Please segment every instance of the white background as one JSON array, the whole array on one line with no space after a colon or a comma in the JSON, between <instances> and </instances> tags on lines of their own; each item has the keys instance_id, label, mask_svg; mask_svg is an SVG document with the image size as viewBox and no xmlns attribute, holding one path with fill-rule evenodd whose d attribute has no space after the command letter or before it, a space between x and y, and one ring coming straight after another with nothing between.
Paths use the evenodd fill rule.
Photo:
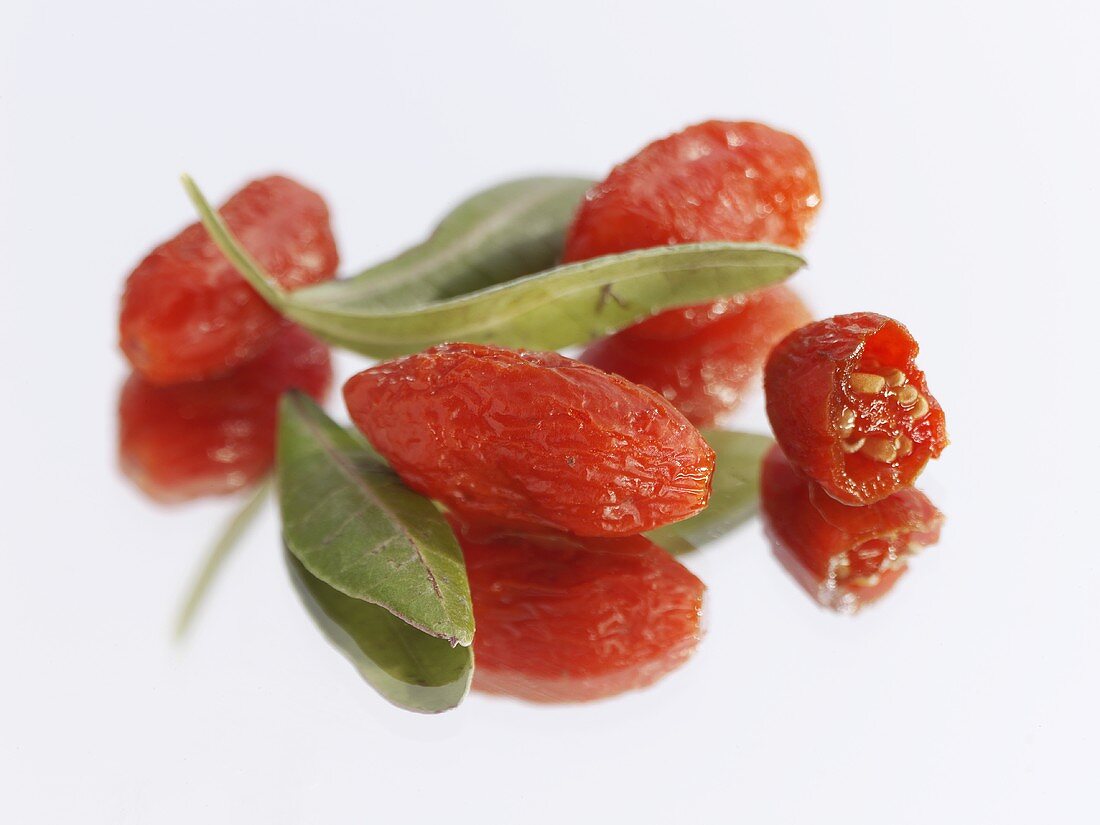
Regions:
<instances>
[{"instance_id":1,"label":"white background","mask_svg":"<svg viewBox=\"0 0 1100 825\"><path fill-rule=\"evenodd\" d=\"M1097 823L1100 572L1097 547L1096 235L1100 212L1096 3L990 3L531 3L43 2L0 0L0 249L3 422L0 631L6 665L0 685L0 820L23 823L567 822ZM687 561L709 585L709 634L693 662L649 691L589 706L546 708L474 695L453 714L421 718L386 706L321 637L290 589L271 511L229 564L188 645L173 647L169 627L184 586L231 502L207 503L164 513L121 482L114 467L114 396L126 370L113 345L121 279L147 248L193 218L176 178L186 169L219 201L250 176L285 169L328 196L349 271L418 239L451 203L485 184L529 171L600 174L651 139L710 116L761 119L799 133L817 154L826 200L796 284L820 315L871 308L903 319L922 342L921 363L946 410L953 444L921 483L950 519L941 544L920 558L890 599L853 620L818 611L772 559L755 523ZM740 422L764 427L758 396Z\"/></svg>"}]
</instances>

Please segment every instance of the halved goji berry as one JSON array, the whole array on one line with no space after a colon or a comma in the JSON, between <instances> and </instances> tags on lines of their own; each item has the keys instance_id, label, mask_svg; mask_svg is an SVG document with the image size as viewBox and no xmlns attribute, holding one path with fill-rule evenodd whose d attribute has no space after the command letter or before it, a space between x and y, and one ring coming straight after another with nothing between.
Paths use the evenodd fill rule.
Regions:
<instances>
[{"instance_id":1,"label":"halved goji berry","mask_svg":"<svg viewBox=\"0 0 1100 825\"><path fill-rule=\"evenodd\" d=\"M331 385L332 373L328 349L302 329L293 325L284 327L263 354L226 377L170 386L153 385L138 374L132 375L122 389L119 406L120 460L124 472L152 498L167 503L203 496L229 493L257 482L273 464L278 400L285 391L296 387L320 401Z\"/></svg>"},{"instance_id":2,"label":"halved goji berry","mask_svg":"<svg viewBox=\"0 0 1100 825\"><path fill-rule=\"evenodd\" d=\"M221 376L260 354L285 322L241 277L213 243L202 224L193 224L152 251L129 276L121 303L120 346L136 371L153 383L168 384ZM333 278L338 264L338 255L329 224L329 212L321 196L285 177L274 176L251 182L227 201L219 213L247 251L286 289L294 289Z\"/></svg>"},{"instance_id":3,"label":"halved goji berry","mask_svg":"<svg viewBox=\"0 0 1100 825\"><path fill-rule=\"evenodd\" d=\"M571 261L651 246L709 241L766 241L800 246L821 198L813 157L799 139L758 123L709 121L656 142L616 168L604 182L592 188L579 209L567 237L564 260ZM790 289L778 287L745 296L666 311L592 345L581 359L660 391L699 426L706 426L736 408L749 381L758 373L770 348L792 329L811 320L808 312Z\"/></svg>"},{"instance_id":4,"label":"halved goji berry","mask_svg":"<svg viewBox=\"0 0 1100 825\"><path fill-rule=\"evenodd\" d=\"M418 354L383 363L350 378L343 391L353 421L411 489L438 500L468 520L564 531L586 536L634 534L689 517L706 507L715 455L695 428L669 403L652 391L554 353L524 352L483 345L459 343L440 345Z\"/></svg>"},{"instance_id":5,"label":"halved goji berry","mask_svg":"<svg viewBox=\"0 0 1100 825\"><path fill-rule=\"evenodd\" d=\"M764 521L778 558L806 591L825 606L840 612L852 612L886 594L906 570L908 559L919 550L938 541L944 517L920 491L907 487L873 504L858 506L843 505L825 493L819 485L797 474L781 450L774 446L763 462L761 484L761 504Z\"/></svg>"},{"instance_id":6,"label":"halved goji berry","mask_svg":"<svg viewBox=\"0 0 1100 825\"><path fill-rule=\"evenodd\" d=\"M759 123L714 121L694 125L649 145L618 167L602 182L590 189L578 210L566 238L563 260L567 262L655 246L708 241L765 241L793 247L800 246L821 199L818 176L811 154L798 138Z\"/></svg>"},{"instance_id":7,"label":"halved goji berry","mask_svg":"<svg viewBox=\"0 0 1100 825\"><path fill-rule=\"evenodd\" d=\"M536 537L480 533L451 520L462 547L469 578L477 629L474 639L476 690L543 702L571 702L593 700L651 684L685 662L701 638L700 615L705 585L670 555L642 536L580 539L563 535Z\"/></svg>"},{"instance_id":8,"label":"halved goji berry","mask_svg":"<svg viewBox=\"0 0 1100 825\"><path fill-rule=\"evenodd\" d=\"M766 409L779 445L798 471L818 482L829 495L846 504L866 504L881 500L913 482L930 459L939 456L947 443L944 411L929 392L925 376L913 363L919 348L907 329L895 320L872 313L853 313L815 322L793 332L772 351L765 368Z\"/></svg>"},{"instance_id":9,"label":"halved goji berry","mask_svg":"<svg viewBox=\"0 0 1100 825\"><path fill-rule=\"evenodd\" d=\"M749 385L760 372L770 349L791 331L812 320L809 312L793 290L781 285L709 303L663 312L590 345L579 360L658 391L699 427L714 425L717 419L736 408Z\"/></svg>"}]
</instances>

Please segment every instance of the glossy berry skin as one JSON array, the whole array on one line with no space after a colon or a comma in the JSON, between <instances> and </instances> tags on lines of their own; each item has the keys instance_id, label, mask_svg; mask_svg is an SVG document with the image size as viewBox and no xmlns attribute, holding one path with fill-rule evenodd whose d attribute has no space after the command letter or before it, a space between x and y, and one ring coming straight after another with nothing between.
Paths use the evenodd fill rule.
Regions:
<instances>
[{"instance_id":1,"label":"glossy berry skin","mask_svg":"<svg viewBox=\"0 0 1100 825\"><path fill-rule=\"evenodd\" d=\"M791 331L811 321L810 313L795 293L787 287L780 285L709 303L662 312L592 344L582 354L579 360L652 388L663 395L695 425L706 428L735 408L761 371L770 349Z\"/></svg>"},{"instance_id":2,"label":"glossy berry skin","mask_svg":"<svg viewBox=\"0 0 1100 825\"><path fill-rule=\"evenodd\" d=\"M764 459L761 482L761 510L777 557L809 594L829 609L850 613L888 593L907 569L908 560L914 553L938 541L944 517L920 490L906 488L871 505L845 506L826 494L819 485L799 475L777 446Z\"/></svg>"},{"instance_id":3,"label":"glossy berry skin","mask_svg":"<svg viewBox=\"0 0 1100 825\"><path fill-rule=\"evenodd\" d=\"M262 353L285 322L241 277L214 244L201 224L195 223L152 251L129 276L122 300L119 344L135 370L152 383L169 384L221 376ZM248 184L226 202L219 213L240 242L283 288L292 290L333 278L338 265L338 254L330 227L328 210L320 195L285 177L272 176Z\"/></svg>"},{"instance_id":4,"label":"glossy berry skin","mask_svg":"<svg viewBox=\"0 0 1100 825\"><path fill-rule=\"evenodd\" d=\"M157 386L134 373L122 388L119 407L121 469L150 497L166 504L203 496L225 494L252 485L267 473L273 464L278 400L285 391L296 387L321 402L332 382L332 371L327 347L295 325L284 326L263 354L226 377L170 386Z\"/></svg>"},{"instance_id":5,"label":"glossy berry skin","mask_svg":"<svg viewBox=\"0 0 1100 825\"><path fill-rule=\"evenodd\" d=\"M445 344L411 356L383 363L350 378L343 391L352 420L410 488L441 502L468 521L568 532L582 536L631 535L692 516L707 505L715 456L696 429L666 401L652 391L554 353L522 352L487 345Z\"/></svg>"},{"instance_id":6,"label":"glossy berry skin","mask_svg":"<svg viewBox=\"0 0 1100 825\"><path fill-rule=\"evenodd\" d=\"M605 180L590 189L578 210L566 238L563 260L569 262L654 246L710 241L763 241L791 247L800 247L821 199L817 171L809 151L798 138L756 122L707 121L650 144L633 157L616 167Z\"/></svg>"},{"instance_id":7,"label":"glossy berry skin","mask_svg":"<svg viewBox=\"0 0 1100 825\"><path fill-rule=\"evenodd\" d=\"M567 237L564 260L571 261L654 246L709 241L765 241L796 247L802 245L821 198L816 168L808 150L797 138L758 123L709 121L653 143L614 170L605 181L591 189L575 217ZM808 312L796 295L786 287L775 287L748 295L665 311L595 343L582 356L582 360L660 391L698 426L708 426L737 407L745 390L759 372L769 349L791 330L811 320Z\"/></svg>"},{"instance_id":8,"label":"glossy berry skin","mask_svg":"<svg viewBox=\"0 0 1100 825\"><path fill-rule=\"evenodd\" d=\"M474 640L476 690L540 702L579 702L601 698L650 685L686 661L701 638L700 616L705 585L665 551L643 537L608 538L542 537L507 535L479 535L454 523L461 543L469 577L477 630Z\"/></svg>"},{"instance_id":9,"label":"glossy berry skin","mask_svg":"<svg viewBox=\"0 0 1100 825\"><path fill-rule=\"evenodd\" d=\"M943 409L929 392L925 376L913 363L919 346L903 325L885 316L865 312L838 316L807 325L789 335L772 352L765 366L765 390L768 415L778 443L798 472L820 484L826 493L845 504L868 504L879 501L912 484L930 459L938 457L948 442Z\"/></svg>"}]
</instances>

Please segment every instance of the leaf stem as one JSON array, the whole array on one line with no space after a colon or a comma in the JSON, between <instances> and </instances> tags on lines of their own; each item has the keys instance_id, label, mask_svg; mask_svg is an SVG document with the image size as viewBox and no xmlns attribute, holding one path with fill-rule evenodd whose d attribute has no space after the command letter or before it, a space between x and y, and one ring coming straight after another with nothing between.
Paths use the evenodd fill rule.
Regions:
<instances>
[{"instance_id":1,"label":"leaf stem","mask_svg":"<svg viewBox=\"0 0 1100 825\"><path fill-rule=\"evenodd\" d=\"M222 566L241 539L260 511L272 486L272 478L268 475L256 488L240 508L226 524L204 559L202 564L188 589L177 618L174 635L177 642L181 642L190 628L197 612Z\"/></svg>"}]
</instances>

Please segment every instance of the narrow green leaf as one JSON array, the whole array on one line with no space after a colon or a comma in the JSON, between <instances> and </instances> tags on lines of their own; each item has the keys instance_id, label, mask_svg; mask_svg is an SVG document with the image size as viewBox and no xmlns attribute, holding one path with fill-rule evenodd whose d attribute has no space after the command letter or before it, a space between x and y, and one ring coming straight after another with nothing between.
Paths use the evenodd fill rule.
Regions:
<instances>
[{"instance_id":1,"label":"narrow green leaf","mask_svg":"<svg viewBox=\"0 0 1100 825\"><path fill-rule=\"evenodd\" d=\"M277 457L277 475L284 534L289 549L312 575L349 597L376 604L423 632L465 646L472 642L474 625L469 589L460 549L450 527L430 500L410 491L362 440L335 423L303 393L291 392L281 402Z\"/></svg>"},{"instance_id":2,"label":"narrow green leaf","mask_svg":"<svg viewBox=\"0 0 1100 825\"><path fill-rule=\"evenodd\" d=\"M710 502L704 511L687 520L659 528L647 534L650 539L671 553L680 553L690 551L726 534L754 515L758 507L760 470L763 457L774 441L770 437L749 433L719 430L705 430L701 432L715 451L717 458Z\"/></svg>"},{"instance_id":3,"label":"narrow green leaf","mask_svg":"<svg viewBox=\"0 0 1100 825\"><path fill-rule=\"evenodd\" d=\"M545 265L552 232L564 233L565 224L548 220L537 242L523 234L522 224L503 220L493 242L479 246L477 231L485 231L480 223L458 221L466 230L454 232L469 247L441 256L445 264L436 270L433 250L417 250L355 278L272 296L268 277L242 250L192 183L187 188L214 240L253 285L268 284L265 296L280 312L330 342L377 358L413 352L442 341L471 341L547 350L583 343L667 307L688 304L771 285L785 279L806 263L796 251L766 244L708 243L652 248L556 267L519 277L538 261ZM450 248L443 222L437 233L445 250ZM565 212L557 205L559 220Z\"/></svg>"},{"instance_id":4,"label":"narrow green leaf","mask_svg":"<svg viewBox=\"0 0 1100 825\"><path fill-rule=\"evenodd\" d=\"M514 180L487 189L462 202L442 220L427 240L392 259L368 269L353 278L319 285L311 291L311 302L375 311L382 308L405 309L463 295L552 267L561 256L565 231L592 180L564 177L539 177Z\"/></svg>"},{"instance_id":5,"label":"narrow green leaf","mask_svg":"<svg viewBox=\"0 0 1100 825\"><path fill-rule=\"evenodd\" d=\"M461 646L453 647L445 640L428 635L407 624L382 607L344 595L310 574L292 554L287 552L287 565L299 596L322 631L336 647L342 651L369 684L388 701L402 708L423 713L435 713L455 708L467 694L473 673L473 648Z\"/></svg>"},{"instance_id":6,"label":"narrow green leaf","mask_svg":"<svg viewBox=\"0 0 1100 825\"><path fill-rule=\"evenodd\" d=\"M182 175L181 180L186 192L200 214L201 221L215 243L234 266L249 282L254 289L277 310L281 310L285 293L271 277L262 273L262 267L237 241L220 217L207 202L195 183L188 175Z\"/></svg>"}]
</instances>

